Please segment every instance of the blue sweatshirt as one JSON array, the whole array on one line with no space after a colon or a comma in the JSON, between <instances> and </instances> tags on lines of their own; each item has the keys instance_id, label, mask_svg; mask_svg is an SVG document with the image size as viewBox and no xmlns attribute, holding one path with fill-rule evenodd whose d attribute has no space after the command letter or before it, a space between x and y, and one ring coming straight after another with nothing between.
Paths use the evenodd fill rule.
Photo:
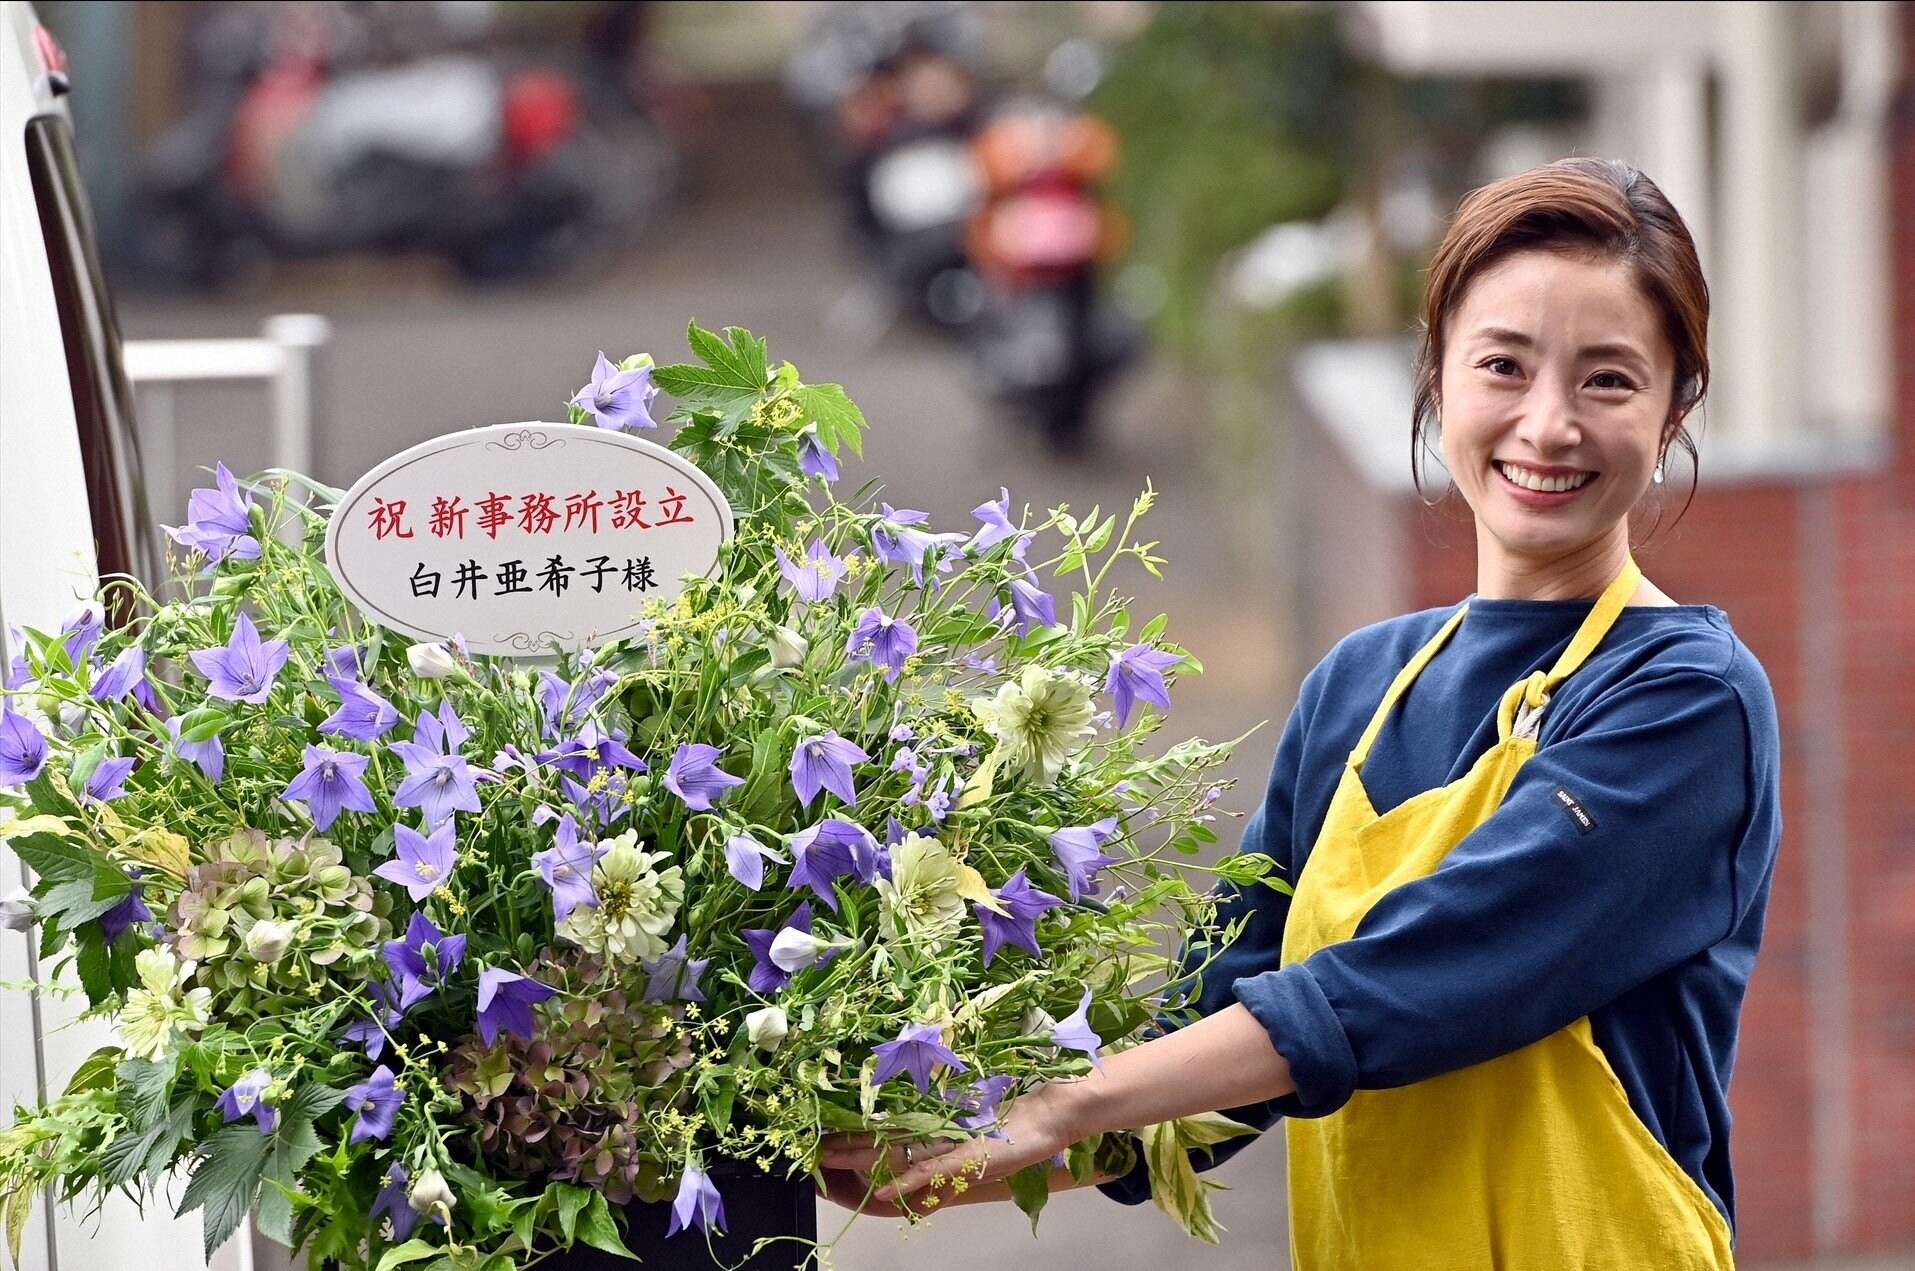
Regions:
<instances>
[{"instance_id":1,"label":"blue sweatshirt","mask_svg":"<svg viewBox=\"0 0 1915 1271\"><path fill-rule=\"evenodd\" d=\"M1762 668L1715 607L1627 607L1595 653L1559 688L1543 714L1539 750L1519 771L1500 809L1459 843L1435 872L1381 897L1349 938L1279 970L1289 897L1263 886L1225 895L1217 926L1247 916L1247 927L1205 972L1191 1004L1206 1015L1240 1000L1267 1029L1295 1078L1296 1094L1228 1114L1264 1129L1281 1116L1318 1117L1338 1110L1355 1090L1398 1087L1505 1054L1557 1031L1585 1015L1639 1118L1734 1224L1726 1090L1735 1057L1738 1015L1761 935L1780 832L1778 727L1772 692ZM1497 739L1496 710L1508 686L1555 663L1593 602L1476 600L1448 645L1427 666L1385 724L1361 775L1379 815L1422 791L1458 780ZM1264 802L1246 823L1242 849L1269 854L1293 884L1307 863L1347 758L1395 674L1455 611L1452 607L1394 618L1345 637L1306 679L1280 741ZM1129 1204L1149 1196L1142 1168L1104 1188ZM1226 1159L1250 1140L1239 1138L1197 1158L1200 1169ZM1200 937L1185 952L1185 966L1197 966L1211 950ZM1558 800L1568 790L1589 825Z\"/></svg>"}]
</instances>

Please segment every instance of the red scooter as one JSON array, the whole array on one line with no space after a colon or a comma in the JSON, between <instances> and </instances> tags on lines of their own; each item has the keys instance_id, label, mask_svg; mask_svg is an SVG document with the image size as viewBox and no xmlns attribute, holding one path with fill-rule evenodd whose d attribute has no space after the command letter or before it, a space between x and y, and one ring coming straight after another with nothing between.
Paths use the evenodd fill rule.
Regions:
<instances>
[{"instance_id":1,"label":"red scooter","mask_svg":"<svg viewBox=\"0 0 1915 1271\"><path fill-rule=\"evenodd\" d=\"M1101 183L1116 160L1116 139L1108 125L1093 115L1043 102L1024 102L1002 109L973 139L973 153L985 187L985 202L967 226L966 251L982 288L980 311L971 328L974 349L989 385L1003 403L1032 422L1055 449L1079 449L1087 439L1091 407L1098 388L1132 354L1137 336L1098 299L1099 269L1121 252L1128 227L1122 216L1101 195Z\"/></svg>"}]
</instances>

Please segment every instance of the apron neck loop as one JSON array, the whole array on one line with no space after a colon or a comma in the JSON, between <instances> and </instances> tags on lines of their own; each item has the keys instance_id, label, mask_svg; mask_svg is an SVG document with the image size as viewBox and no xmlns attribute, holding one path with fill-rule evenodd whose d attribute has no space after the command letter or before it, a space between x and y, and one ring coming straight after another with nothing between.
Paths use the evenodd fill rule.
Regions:
<instances>
[{"instance_id":1,"label":"apron neck loop","mask_svg":"<svg viewBox=\"0 0 1915 1271\"><path fill-rule=\"evenodd\" d=\"M1603 592L1561 656L1548 672L1538 671L1506 693L1499 714L1499 737L1509 739L1519 705L1526 708L1528 716L1535 717L1556 687L1580 666L1602 641L1642 581L1641 570L1631 557ZM1429 662L1438 654L1461 624L1469 610L1467 604L1459 608L1436 633L1397 674L1348 759L1348 766L1360 770L1392 709Z\"/></svg>"},{"instance_id":2,"label":"apron neck loop","mask_svg":"<svg viewBox=\"0 0 1915 1271\"><path fill-rule=\"evenodd\" d=\"M1541 711L1556 688L1585 662L1608 633L1642 581L1642 572L1631 556L1602 593L1560 657L1547 673L1539 670L1509 689L1501 704L1498 721L1499 739L1506 740L1516 734L1534 739L1539 735Z\"/></svg>"}]
</instances>

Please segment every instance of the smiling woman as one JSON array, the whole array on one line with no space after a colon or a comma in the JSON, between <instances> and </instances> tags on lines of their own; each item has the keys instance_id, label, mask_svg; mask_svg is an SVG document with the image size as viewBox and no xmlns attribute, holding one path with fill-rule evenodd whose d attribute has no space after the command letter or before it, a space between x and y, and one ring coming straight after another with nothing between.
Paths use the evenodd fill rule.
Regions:
<instances>
[{"instance_id":1,"label":"smiling woman","mask_svg":"<svg viewBox=\"0 0 1915 1271\"><path fill-rule=\"evenodd\" d=\"M1236 888L1184 952L1190 1010L1167 1010L1168 1034L1111 1055L1084 1080L1047 1085L1015 1101L1000 1136L882 1155L870 1141L845 1136L826 1155L828 1191L850 1203L866 1196L865 1172L897 1173L875 1198L908 1211L1006 1194L1005 1178L1088 1136L1213 1110L1262 1128L1286 1117L1293 1264L1301 1271L1457 1271L1492 1266L1728 1271L1734 1211L1726 1093L1744 992L1760 940L1779 836L1778 726L1767 676L1716 608L1675 603L1643 578L1631 555L1631 519L1665 462L1707 385L1707 289L1686 227L1652 181L1621 164L1575 158L1492 184L1464 201L1431 267L1413 433L1419 453L1431 428L1477 530L1477 593L1458 604L1389 620L1347 636L1306 679L1278 747L1265 801L1246 827L1242 848L1276 859L1296 889ZM1136 1173L1105 1188L1132 1203L1146 1194ZM1231 1156L1236 1140L1200 1152L1199 1169ZM1177 1146L1146 1127L1153 1153Z\"/></svg>"},{"instance_id":2,"label":"smiling woman","mask_svg":"<svg viewBox=\"0 0 1915 1271\"><path fill-rule=\"evenodd\" d=\"M1618 163L1575 158L1484 189L1467 198L1430 267L1413 420L1413 465L1423 453L1432 427L1440 433L1444 461L1477 522L1479 593L1485 597L1550 599L1585 594L1616 574L1629 550L1629 515L1650 483L1662 483L1667 452L1674 445L1697 457L1685 421L1707 391L1708 290L1693 243L1675 210L1650 179Z\"/></svg>"}]
</instances>

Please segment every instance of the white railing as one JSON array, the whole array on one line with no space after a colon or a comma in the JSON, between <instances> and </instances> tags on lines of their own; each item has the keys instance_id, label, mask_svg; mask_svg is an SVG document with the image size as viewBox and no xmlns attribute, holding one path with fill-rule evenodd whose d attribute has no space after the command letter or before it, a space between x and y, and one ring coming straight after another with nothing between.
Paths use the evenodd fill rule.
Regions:
<instances>
[{"instance_id":1,"label":"white railing","mask_svg":"<svg viewBox=\"0 0 1915 1271\"><path fill-rule=\"evenodd\" d=\"M259 338L132 340L123 342L123 364L128 378L140 395L139 428L148 468L169 485L178 475L177 392L181 384L224 382L262 382L271 399L271 465L309 473L312 467L313 363L316 352L331 340L331 322L316 314L279 314L265 320Z\"/></svg>"}]
</instances>

